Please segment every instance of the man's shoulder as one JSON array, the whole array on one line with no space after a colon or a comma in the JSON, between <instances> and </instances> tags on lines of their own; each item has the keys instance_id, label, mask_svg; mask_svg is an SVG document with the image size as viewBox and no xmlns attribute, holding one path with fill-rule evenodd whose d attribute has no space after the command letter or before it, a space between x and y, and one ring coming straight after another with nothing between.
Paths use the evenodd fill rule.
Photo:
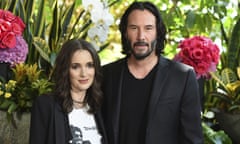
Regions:
<instances>
[{"instance_id":1,"label":"man's shoulder","mask_svg":"<svg viewBox=\"0 0 240 144\"><path fill-rule=\"evenodd\" d=\"M173 61L174 65L174 66L177 70L185 72L183 71L189 71L193 70L193 67L189 65L179 62Z\"/></svg>"},{"instance_id":2,"label":"man's shoulder","mask_svg":"<svg viewBox=\"0 0 240 144\"><path fill-rule=\"evenodd\" d=\"M112 62L111 62L105 65L103 65L103 69L108 69L117 68L124 64L124 63L126 60L127 59L123 58L116 61Z\"/></svg>"},{"instance_id":3,"label":"man's shoulder","mask_svg":"<svg viewBox=\"0 0 240 144\"><path fill-rule=\"evenodd\" d=\"M162 59L162 61L165 61L163 63L169 66L175 71L186 71L193 70L193 67L190 66L186 64L176 61L174 61L174 60L162 57L160 60L160 64Z\"/></svg>"}]
</instances>

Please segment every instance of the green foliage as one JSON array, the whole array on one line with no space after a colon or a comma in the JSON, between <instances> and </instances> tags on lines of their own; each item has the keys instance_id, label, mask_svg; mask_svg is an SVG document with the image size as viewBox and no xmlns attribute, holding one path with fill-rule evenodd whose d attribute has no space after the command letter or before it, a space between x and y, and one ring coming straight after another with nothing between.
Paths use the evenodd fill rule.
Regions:
<instances>
[{"instance_id":1,"label":"green foliage","mask_svg":"<svg viewBox=\"0 0 240 144\"><path fill-rule=\"evenodd\" d=\"M14 12L15 14L20 16L24 21L26 25L26 29L24 32L24 37L28 44L29 51L26 63L31 64L38 63L38 67L45 71L46 74L49 75L53 66L55 60L56 54L59 50L62 43L68 39L75 37L80 38L86 38L88 27L90 26L91 22L89 18L89 13L85 12L80 4L73 1L69 3L69 2L65 0L61 3L57 0L47 1L44 0L30 1L14 0L0 3L1 8L7 9Z\"/></svg>"},{"instance_id":2,"label":"green foliage","mask_svg":"<svg viewBox=\"0 0 240 144\"><path fill-rule=\"evenodd\" d=\"M221 111L231 113L240 113L240 75L239 70L240 72L240 67L238 67L236 71L231 70L233 69L228 68L224 68L221 72L222 73L217 72L215 73L211 73L212 78L219 84L217 88L208 94L211 96L215 97L215 100L213 105L211 106L218 109Z\"/></svg>"},{"instance_id":3,"label":"green foliage","mask_svg":"<svg viewBox=\"0 0 240 144\"><path fill-rule=\"evenodd\" d=\"M227 60L226 65L227 66L232 69L233 69L238 66L240 65L240 16L233 28L232 33L230 37L229 45L228 47L226 59Z\"/></svg>"},{"instance_id":4,"label":"green foliage","mask_svg":"<svg viewBox=\"0 0 240 144\"><path fill-rule=\"evenodd\" d=\"M167 41L164 55L172 59L178 51L177 47L180 41L185 38L197 35L202 35L210 38L214 41L216 41L219 46L224 53L230 49L228 45L228 41L230 41L233 29L239 17L239 9L236 4L229 5L234 1L226 0L218 0L217 2L214 0L197 0L193 1L189 0L176 0L172 1L166 0L148 0L157 5L161 12L161 14L166 25L168 30ZM119 20L124 11L133 0L121 0L111 7L111 11L115 17L116 21L119 22ZM116 25L112 26L112 30L109 39L112 43L120 44L120 35L118 29L118 23ZM225 62L226 58L222 56L221 60L221 64ZM240 43L234 40L233 44L240 44ZM232 58L229 62L234 62L233 57ZM235 39L239 38L239 36L234 36ZM239 56L240 54L235 53L235 56ZM115 54L115 49L111 51Z\"/></svg>"},{"instance_id":5,"label":"green foliage","mask_svg":"<svg viewBox=\"0 0 240 144\"><path fill-rule=\"evenodd\" d=\"M12 68L13 76L11 80L7 81L2 78L0 82L0 109L6 111L8 119L13 122L14 122L13 118L13 114L16 112L17 113L30 112L32 105L33 100L38 96L42 94L47 93L51 91L52 83L47 80L49 79L41 77L42 73L43 72L38 69L36 64L32 65L26 64L19 64L14 68Z\"/></svg>"},{"instance_id":6,"label":"green foliage","mask_svg":"<svg viewBox=\"0 0 240 144\"><path fill-rule=\"evenodd\" d=\"M207 123L202 122L202 125L204 137L204 144L232 144L232 142L230 138L229 139L228 135L225 134L224 131L220 130L221 131L215 131L206 124Z\"/></svg>"}]
</instances>

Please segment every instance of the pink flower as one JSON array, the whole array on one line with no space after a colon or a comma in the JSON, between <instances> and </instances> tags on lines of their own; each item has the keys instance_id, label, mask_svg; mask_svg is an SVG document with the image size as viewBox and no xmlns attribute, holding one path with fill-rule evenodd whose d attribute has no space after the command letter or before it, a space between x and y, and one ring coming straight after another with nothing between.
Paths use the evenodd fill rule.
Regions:
<instances>
[{"instance_id":1,"label":"pink flower","mask_svg":"<svg viewBox=\"0 0 240 144\"><path fill-rule=\"evenodd\" d=\"M180 49L179 53L175 55L174 60L179 61L183 63L187 64L193 67L196 73L198 79L199 78L201 77L208 78L210 77L209 71L210 72L216 71L216 65L218 64L220 57L220 51L217 45L213 43L211 39L201 36L195 36L191 38L186 38L185 40L181 41L179 45L178 46Z\"/></svg>"},{"instance_id":2,"label":"pink flower","mask_svg":"<svg viewBox=\"0 0 240 144\"><path fill-rule=\"evenodd\" d=\"M13 13L9 11L1 10L0 8L0 48L12 48L16 46L16 38L17 36L21 36L24 30L25 26L25 25L21 19L20 17L13 15Z\"/></svg>"},{"instance_id":3,"label":"pink flower","mask_svg":"<svg viewBox=\"0 0 240 144\"><path fill-rule=\"evenodd\" d=\"M16 45L16 38L13 32L8 32L10 33L4 32L1 34L1 40L2 38L1 45L2 47L0 48L14 48Z\"/></svg>"},{"instance_id":4,"label":"pink flower","mask_svg":"<svg viewBox=\"0 0 240 144\"><path fill-rule=\"evenodd\" d=\"M22 21L20 17L14 15L12 12L3 10L0 9L0 63L10 63L12 67L13 66L16 64L21 63L23 63L26 59L28 51L28 46L24 39L23 40L22 34L24 30L25 26L24 22Z\"/></svg>"},{"instance_id":5,"label":"pink flower","mask_svg":"<svg viewBox=\"0 0 240 144\"><path fill-rule=\"evenodd\" d=\"M24 37L19 36L17 37L16 38L16 46L14 48L6 49L8 48L2 49L4 48L0 49L0 63L10 63L12 67L13 66L17 64L22 63L26 60L26 59L28 51L28 46L26 42L23 38Z\"/></svg>"}]
</instances>

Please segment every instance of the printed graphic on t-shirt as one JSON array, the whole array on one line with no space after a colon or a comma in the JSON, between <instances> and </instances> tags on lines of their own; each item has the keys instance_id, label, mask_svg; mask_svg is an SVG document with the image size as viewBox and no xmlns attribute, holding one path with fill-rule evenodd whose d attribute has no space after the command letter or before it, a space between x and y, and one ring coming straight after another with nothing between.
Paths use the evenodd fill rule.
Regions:
<instances>
[{"instance_id":1,"label":"printed graphic on t-shirt","mask_svg":"<svg viewBox=\"0 0 240 144\"><path fill-rule=\"evenodd\" d=\"M88 140L83 140L83 137L81 129L72 125L70 125L71 131L73 138L71 142L69 143L76 144L90 144L92 143Z\"/></svg>"},{"instance_id":2,"label":"printed graphic on t-shirt","mask_svg":"<svg viewBox=\"0 0 240 144\"><path fill-rule=\"evenodd\" d=\"M102 137L98 131L96 123L94 117L94 115L92 114L87 113L87 109L73 109L68 115L69 119L69 123L71 130L71 131L73 138L70 142L70 143L75 144L101 144L101 137Z\"/></svg>"}]
</instances>

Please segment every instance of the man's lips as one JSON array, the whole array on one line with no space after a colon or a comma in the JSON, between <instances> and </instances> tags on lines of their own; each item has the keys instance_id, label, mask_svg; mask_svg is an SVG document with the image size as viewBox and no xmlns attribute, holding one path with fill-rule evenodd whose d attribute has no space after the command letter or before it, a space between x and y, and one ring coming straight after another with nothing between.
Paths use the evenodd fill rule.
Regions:
<instances>
[{"instance_id":1,"label":"man's lips","mask_svg":"<svg viewBox=\"0 0 240 144\"><path fill-rule=\"evenodd\" d=\"M148 43L142 42L138 42L134 43L134 46L148 46Z\"/></svg>"}]
</instances>

